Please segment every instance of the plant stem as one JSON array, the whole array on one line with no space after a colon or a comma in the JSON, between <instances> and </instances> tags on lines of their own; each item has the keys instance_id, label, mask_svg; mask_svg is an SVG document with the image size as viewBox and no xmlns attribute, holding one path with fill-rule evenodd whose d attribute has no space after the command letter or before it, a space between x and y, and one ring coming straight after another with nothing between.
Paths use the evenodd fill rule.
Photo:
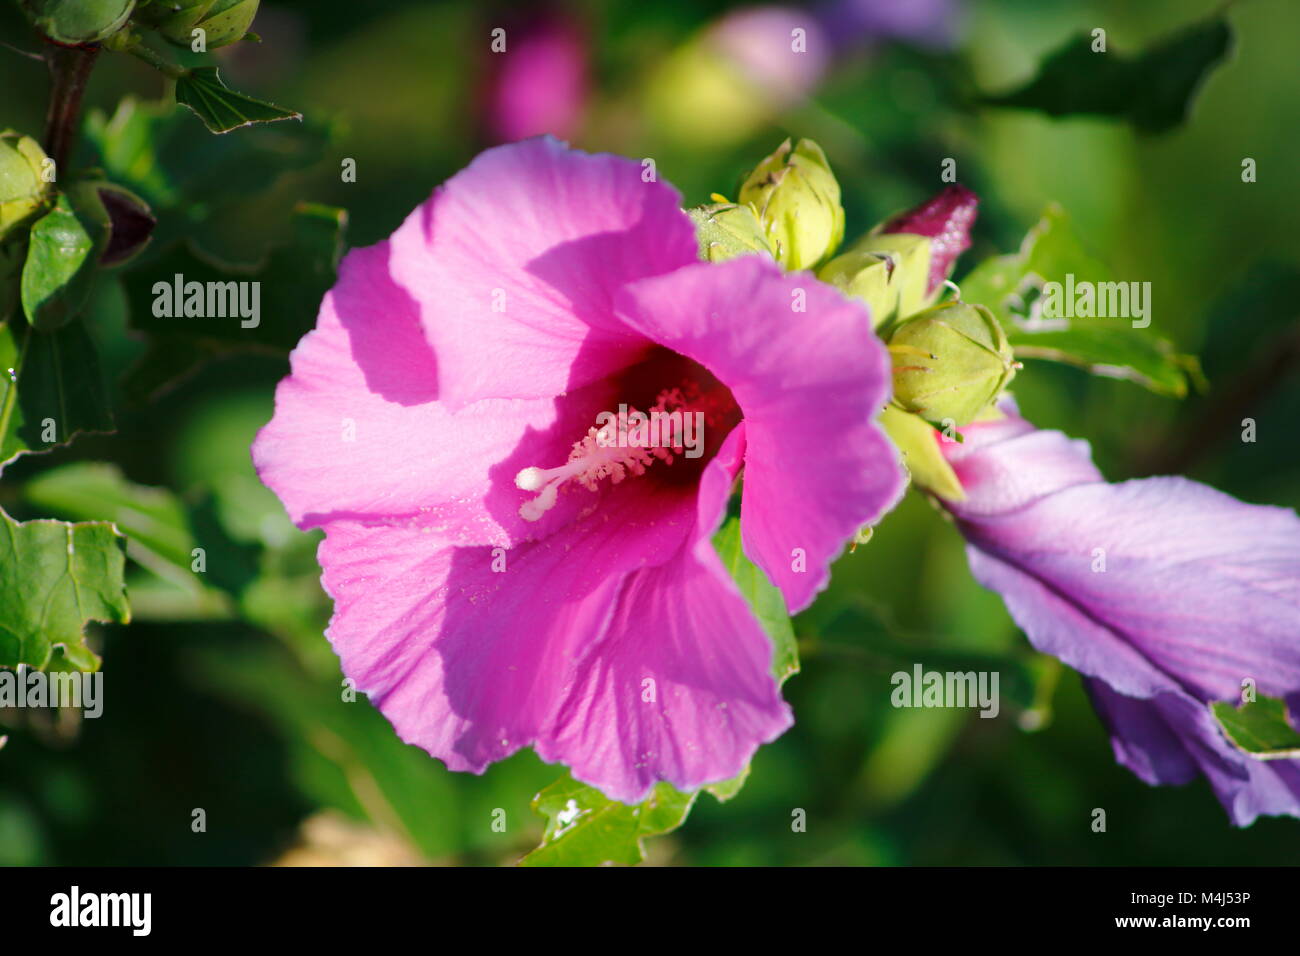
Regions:
<instances>
[{"instance_id":1,"label":"plant stem","mask_svg":"<svg viewBox=\"0 0 1300 956\"><path fill-rule=\"evenodd\" d=\"M61 46L49 42L45 49L45 56L51 79L51 85L44 137L45 151L54 160L56 175L62 173L77 134L81 102L88 78L99 53L98 46L83 47Z\"/></svg>"},{"instance_id":2,"label":"plant stem","mask_svg":"<svg viewBox=\"0 0 1300 956\"><path fill-rule=\"evenodd\" d=\"M123 49L128 53L148 64L174 81L190 72L185 68L168 61L138 40Z\"/></svg>"}]
</instances>

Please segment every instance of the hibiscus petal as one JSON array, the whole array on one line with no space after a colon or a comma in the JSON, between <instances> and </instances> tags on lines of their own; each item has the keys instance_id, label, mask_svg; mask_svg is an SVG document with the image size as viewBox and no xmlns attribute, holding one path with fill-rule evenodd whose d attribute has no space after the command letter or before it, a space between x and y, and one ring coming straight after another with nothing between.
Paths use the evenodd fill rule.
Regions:
<instances>
[{"instance_id":1,"label":"hibiscus petal","mask_svg":"<svg viewBox=\"0 0 1300 956\"><path fill-rule=\"evenodd\" d=\"M905 484L895 449L873 419L889 397L891 365L863 307L806 274L784 274L775 264L751 255L720 264L700 264L630 285L618 302L621 317L652 340L698 362L729 387L743 412L747 438L741 536L747 554L780 588L792 613L805 608L829 580L829 565L853 534L894 506Z\"/></svg>"},{"instance_id":2,"label":"hibiscus petal","mask_svg":"<svg viewBox=\"0 0 1300 956\"><path fill-rule=\"evenodd\" d=\"M1235 748L1220 730L1207 706L1181 692L1163 693L1145 701L1117 694L1100 681L1087 681L1087 688L1100 715L1110 730L1117 761L1134 772L1141 779L1150 784L1180 784L1188 782L1198 771L1203 772L1235 825L1248 826L1260 815L1300 815L1300 760L1257 760Z\"/></svg>"},{"instance_id":3,"label":"hibiscus petal","mask_svg":"<svg viewBox=\"0 0 1300 956\"><path fill-rule=\"evenodd\" d=\"M1149 697L1168 676L1204 699L1236 699L1246 678L1252 678L1262 693L1280 697L1300 690L1300 519L1287 509L1247 505L1210 488L1179 478L1155 478L1118 484L1092 483L1067 487L1010 513L958 519L972 548L971 565L978 580L1002 593L1013 616L1037 647L1128 694ZM1104 554L1104 571L1094 571Z\"/></svg>"},{"instance_id":4,"label":"hibiscus petal","mask_svg":"<svg viewBox=\"0 0 1300 956\"><path fill-rule=\"evenodd\" d=\"M517 514L524 496L513 482L521 467L561 464L601 410L617 406L613 383L599 382L554 399L486 400L453 412L437 399L437 365L421 332L415 305L390 279L388 243L351 251L342 264L337 285L324 299L315 331L305 336L291 355L292 374L277 387L275 416L255 440L251 453L261 479L279 495L293 521L305 529L341 519L430 527L453 544L510 545L546 534L571 520L596 497L590 493L566 494L541 522L526 522Z\"/></svg>"},{"instance_id":5,"label":"hibiscus petal","mask_svg":"<svg viewBox=\"0 0 1300 956\"><path fill-rule=\"evenodd\" d=\"M724 512L726 500L744 450L744 425L733 431L702 477L694 541L673 560L627 576L603 638L586 652L553 730L537 746L540 757L569 764L576 778L599 787L608 796L631 804L644 799L656 781L665 780L686 791L739 775L760 745L776 738L792 724L792 717L772 673L773 647L715 553L711 540Z\"/></svg>"},{"instance_id":6,"label":"hibiscus petal","mask_svg":"<svg viewBox=\"0 0 1300 956\"><path fill-rule=\"evenodd\" d=\"M622 579L631 570L672 559L695 526L695 496L680 489L657 492L649 485L634 490L628 482L606 499L604 508L544 540L513 548L457 547L419 527L368 526L352 521L331 522L319 553L325 587L336 606L327 634L347 674L385 715L405 742L419 745L454 769L475 772L527 745L549 727L578 662L598 639L613 614Z\"/></svg>"},{"instance_id":7,"label":"hibiscus petal","mask_svg":"<svg viewBox=\"0 0 1300 956\"><path fill-rule=\"evenodd\" d=\"M440 397L454 408L480 399L550 397L606 376L636 360L643 341L611 316L613 293L626 281L663 273L697 260L697 244L690 220L680 209L680 194L655 178L646 181L643 164L622 157L571 150L549 136L486 150L409 216L392 238L394 277L416 303L419 319L439 361Z\"/></svg>"}]
</instances>

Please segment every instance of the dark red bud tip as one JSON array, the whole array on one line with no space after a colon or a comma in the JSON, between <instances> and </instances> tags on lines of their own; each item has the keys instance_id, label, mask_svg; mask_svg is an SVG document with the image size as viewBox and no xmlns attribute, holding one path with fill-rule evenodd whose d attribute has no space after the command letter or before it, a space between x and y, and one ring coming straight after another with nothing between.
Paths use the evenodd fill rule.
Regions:
<instances>
[{"instance_id":1,"label":"dark red bud tip","mask_svg":"<svg viewBox=\"0 0 1300 956\"><path fill-rule=\"evenodd\" d=\"M963 186L954 184L949 186L930 200L887 221L881 231L885 233L908 233L929 237L932 241L931 269L927 286L928 295L948 276L957 257L970 246L970 230L977 216L978 197Z\"/></svg>"}]
</instances>

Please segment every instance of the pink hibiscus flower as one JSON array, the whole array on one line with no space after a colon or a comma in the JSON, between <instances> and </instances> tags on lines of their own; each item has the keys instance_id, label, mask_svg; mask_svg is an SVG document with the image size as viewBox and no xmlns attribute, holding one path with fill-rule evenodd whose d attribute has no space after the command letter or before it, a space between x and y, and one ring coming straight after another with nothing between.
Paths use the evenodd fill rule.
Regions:
<instances>
[{"instance_id":1,"label":"pink hibiscus flower","mask_svg":"<svg viewBox=\"0 0 1300 956\"><path fill-rule=\"evenodd\" d=\"M714 553L711 542L743 465L742 539L746 553L779 586L792 612L806 607L828 580L828 566L857 528L881 516L902 492L896 453L871 420L888 396L890 364L863 308L806 274L786 275L764 257L700 264L694 232L675 189L643 178L640 162L573 151L548 138L487 150L419 207L387 242L350 252L277 393L275 415L253 444L253 462L299 526L326 531L319 555L335 610L327 633L347 673L400 733L457 770L478 771L528 745L617 800L638 801L661 779L687 791L740 773L758 746L782 733L792 721L771 671L771 644ZM642 411L680 411L704 422L694 458L680 443L651 450L610 446L599 416L623 405Z\"/></svg>"}]
</instances>

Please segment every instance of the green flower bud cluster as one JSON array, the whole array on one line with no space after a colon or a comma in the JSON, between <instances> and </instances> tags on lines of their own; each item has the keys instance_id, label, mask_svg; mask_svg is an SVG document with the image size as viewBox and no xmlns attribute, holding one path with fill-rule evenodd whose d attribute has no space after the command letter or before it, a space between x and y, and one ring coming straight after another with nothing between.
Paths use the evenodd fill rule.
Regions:
<instances>
[{"instance_id":1,"label":"green flower bud cluster","mask_svg":"<svg viewBox=\"0 0 1300 956\"><path fill-rule=\"evenodd\" d=\"M189 47L192 42L192 30L199 29L204 30L206 48L213 49L236 42L244 37L257 14L260 0L153 0L140 11L139 20L146 25L156 28L163 37L174 44Z\"/></svg>"},{"instance_id":2,"label":"green flower bud cluster","mask_svg":"<svg viewBox=\"0 0 1300 956\"><path fill-rule=\"evenodd\" d=\"M889 337L888 347L894 362L894 397L898 405L932 423L950 421L957 426L967 424L994 402L1007 386L1018 367L1002 326L988 309L956 300L930 308L900 323Z\"/></svg>"},{"instance_id":3,"label":"green flower bud cluster","mask_svg":"<svg viewBox=\"0 0 1300 956\"><path fill-rule=\"evenodd\" d=\"M246 35L258 11L260 0L19 0L19 4L32 24L53 42L68 45L82 45L98 43L120 50L128 48L134 35L129 28L129 22L157 30L166 40L181 46L192 46L194 29L203 29L205 49L214 49L237 42Z\"/></svg>"}]
</instances>

